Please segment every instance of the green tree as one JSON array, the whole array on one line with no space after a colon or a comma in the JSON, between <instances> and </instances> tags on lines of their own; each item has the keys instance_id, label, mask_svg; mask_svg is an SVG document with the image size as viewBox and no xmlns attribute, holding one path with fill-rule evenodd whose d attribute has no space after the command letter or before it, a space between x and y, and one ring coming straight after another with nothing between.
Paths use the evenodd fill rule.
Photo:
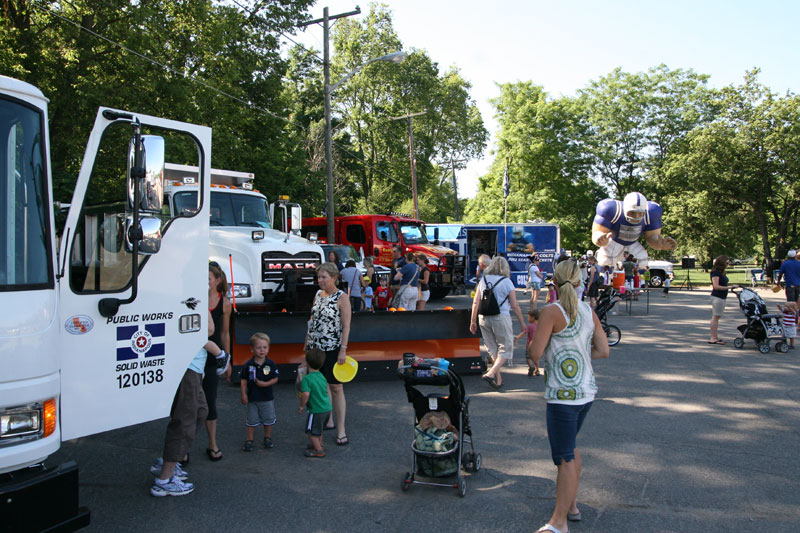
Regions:
<instances>
[{"instance_id":1,"label":"green tree","mask_svg":"<svg viewBox=\"0 0 800 533\"><path fill-rule=\"evenodd\" d=\"M666 163L661 187L675 190L674 206L695 205L685 216L691 229L687 236L710 256L721 252L739 251L747 246L747 235L757 235L763 255L771 267L773 258L783 258L787 250L798 245L798 222L800 202L800 159L797 152L800 147L800 98L791 93L781 98L759 83L757 69L747 73L743 84L737 87L729 86L720 91L716 104L720 114L713 122L695 128Z\"/></svg>"},{"instance_id":2,"label":"green tree","mask_svg":"<svg viewBox=\"0 0 800 533\"><path fill-rule=\"evenodd\" d=\"M295 159L284 135L285 115L280 96L284 63L279 54L279 34L295 27L312 0L222 1L199 0L169 1L82 0L39 2L8 0L3 3L5 17L0 20L0 69L37 86L51 99L50 114L55 198L69 200L87 137L98 106L108 106L212 126L213 130L213 166L255 172L258 187L272 196L287 189L299 191L305 175L305 161ZM186 153L182 162L196 162L196 154Z\"/></svg>"},{"instance_id":3,"label":"green tree","mask_svg":"<svg viewBox=\"0 0 800 533\"><path fill-rule=\"evenodd\" d=\"M590 162L584 154L582 141L587 134L587 125L580 113L580 105L572 98L549 99L543 88L528 82L502 84L500 97L493 101L501 129L498 135L498 150L489 174L480 179L478 195L468 203L465 220L471 223L497 223L503 221L504 200L502 183L507 160L510 180L510 194L508 198L508 222L541 219L561 225L562 245L568 248L585 249L589 246L590 228L596 203L605 196L602 187L590 178Z\"/></svg>"},{"instance_id":4,"label":"green tree","mask_svg":"<svg viewBox=\"0 0 800 533\"><path fill-rule=\"evenodd\" d=\"M335 128L335 159L351 161L350 173L340 164L341 175L336 178L353 184L352 197L336 200L339 205L349 206L358 211L370 212L403 209L410 195L410 163L408 153L408 129L406 121L391 118L426 110L426 114L412 118L419 199L428 203L423 210L429 220L444 220L452 212L453 198L450 188L440 186L441 169L437 163L462 158L474 158L481 154L488 137L476 105L469 95L470 84L453 68L441 73L437 64L423 51L411 50L403 63L395 64L374 63L342 85L334 95L333 104L339 128ZM402 49L402 44L393 27L390 13L386 7L373 4L365 20L341 19L333 31L334 55L332 59L332 78L334 82L370 60Z\"/></svg>"}]
</instances>

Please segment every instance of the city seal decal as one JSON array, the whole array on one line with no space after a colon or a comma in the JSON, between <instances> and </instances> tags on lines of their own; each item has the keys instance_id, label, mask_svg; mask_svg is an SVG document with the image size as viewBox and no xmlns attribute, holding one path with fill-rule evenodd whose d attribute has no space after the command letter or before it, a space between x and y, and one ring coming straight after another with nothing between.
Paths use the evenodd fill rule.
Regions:
<instances>
[{"instance_id":1,"label":"city seal decal","mask_svg":"<svg viewBox=\"0 0 800 533\"><path fill-rule=\"evenodd\" d=\"M93 319L91 317L83 315L76 315L67 319L64 325L66 331L73 335L82 335L88 333L93 329L94 323Z\"/></svg>"}]
</instances>

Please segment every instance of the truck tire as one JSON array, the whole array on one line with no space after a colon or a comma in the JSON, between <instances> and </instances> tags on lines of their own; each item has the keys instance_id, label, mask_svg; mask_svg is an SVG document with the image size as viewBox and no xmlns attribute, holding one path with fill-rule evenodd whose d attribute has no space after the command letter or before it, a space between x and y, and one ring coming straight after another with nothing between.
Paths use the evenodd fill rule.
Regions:
<instances>
[{"instance_id":1,"label":"truck tire","mask_svg":"<svg viewBox=\"0 0 800 533\"><path fill-rule=\"evenodd\" d=\"M451 289L448 287L434 286L430 286L430 300L439 300L445 298L449 294Z\"/></svg>"},{"instance_id":2,"label":"truck tire","mask_svg":"<svg viewBox=\"0 0 800 533\"><path fill-rule=\"evenodd\" d=\"M650 286L656 288L663 286L664 280L666 275L664 271L660 270L654 270L650 272Z\"/></svg>"}]
</instances>

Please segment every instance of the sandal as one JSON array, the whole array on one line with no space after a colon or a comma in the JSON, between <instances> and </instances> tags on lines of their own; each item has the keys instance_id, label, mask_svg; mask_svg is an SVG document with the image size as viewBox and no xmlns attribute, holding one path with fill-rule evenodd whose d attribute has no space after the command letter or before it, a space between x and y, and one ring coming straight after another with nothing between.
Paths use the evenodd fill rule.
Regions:
<instances>
[{"instance_id":1,"label":"sandal","mask_svg":"<svg viewBox=\"0 0 800 533\"><path fill-rule=\"evenodd\" d=\"M223 456L220 450L218 449L215 450L207 447L206 452L207 455L211 461L217 461L222 460Z\"/></svg>"},{"instance_id":2,"label":"sandal","mask_svg":"<svg viewBox=\"0 0 800 533\"><path fill-rule=\"evenodd\" d=\"M557 533L562 533L562 531L556 528L549 523L546 523L545 525L538 529L536 533L542 533L546 532Z\"/></svg>"},{"instance_id":3,"label":"sandal","mask_svg":"<svg viewBox=\"0 0 800 533\"><path fill-rule=\"evenodd\" d=\"M181 465L188 465L190 461L190 456L188 452L187 452L184 459L180 461Z\"/></svg>"},{"instance_id":4,"label":"sandal","mask_svg":"<svg viewBox=\"0 0 800 533\"><path fill-rule=\"evenodd\" d=\"M708 344L717 345L724 345L727 343L723 340L719 339L715 341L708 341Z\"/></svg>"},{"instance_id":5,"label":"sandal","mask_svg":"<svg viewBox=\"0 0 800 533\"><path fill-rule=\"evenodd\" d=\"M349 440L347 436L345 434L344 436L336 438L336 442L337 446L344 446L349 444Z\"/></svg>"},{"instance_id":6,"label":"sandal","mask_svg":"<svg viewBox=\"0 0 800 533\"><path fill-rule=\"evenodd\" d=\"M252 440L246 440L243 446L242 450L246 452L252 452L253 450L253 445L254 441Z\"/></svg>"}]
</instances>

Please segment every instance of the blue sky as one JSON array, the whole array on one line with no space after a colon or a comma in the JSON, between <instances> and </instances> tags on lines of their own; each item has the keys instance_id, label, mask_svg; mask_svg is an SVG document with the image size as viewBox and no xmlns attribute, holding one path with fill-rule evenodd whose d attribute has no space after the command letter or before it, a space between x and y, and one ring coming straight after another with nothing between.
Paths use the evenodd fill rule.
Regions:
<instances>
[{"instance_id":1,"label":"blue sky","mask_svg":"<svg viewBox=\"0 0 800 533\"><path fill-rule=\"evenodd\" d=\"M392 10L395 29L405 48L424 49L442 70L454 65L473 86L471 94L479 107L492 138L482 160L475 160L458 173L460 197L472 197L477 193L477 177L485 174L491 161L497 124L493 119L494 109L488 101L500 95L496 83L531 80L553 96L570 95L619 66L626 72L640 72L663 63L672 69L683 68L710 75L710 86L717 87L740 83L745 72L755 66L761 69L760 81L780 94L800 91L800 30L800 2L768 0L755 1L677 0L659 2L623 0L529 1L507 0L388 0L383 2ZM369 11L369 4L343 0L320 0L310 11L313 18L321 17L326 5L331 15L352 10L359 4L364 15ZM297 34L304 44L322 50L322 28L313 26Z\"/></svg>"}]
</instances>

